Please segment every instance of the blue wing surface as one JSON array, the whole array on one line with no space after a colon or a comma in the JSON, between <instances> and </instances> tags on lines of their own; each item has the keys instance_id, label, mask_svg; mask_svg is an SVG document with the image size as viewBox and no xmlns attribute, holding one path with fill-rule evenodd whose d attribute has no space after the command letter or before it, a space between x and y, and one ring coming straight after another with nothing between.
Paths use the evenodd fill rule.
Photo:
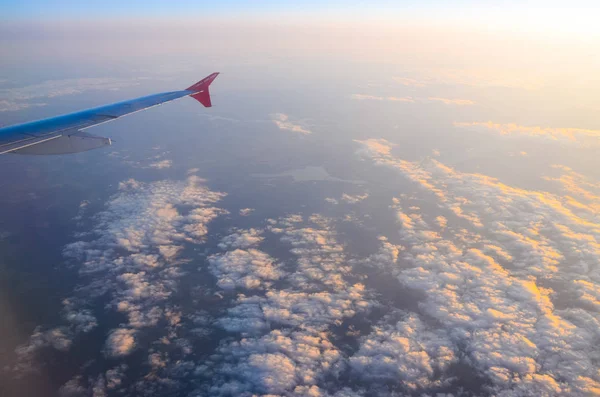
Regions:
<instances>
[{"instance_id":1,"label":"blue wing surface","mask_svg":"<svg viewBox=\"0 0 600 397\"><path fill-rule=\"evenodd\" d=\"M112 121L126 115L140 111L187 96L191 96L207 107L211 106L210 97L208 87L219 73L214 73L185 90L160 93L85 110L77 112L8 127L0 128L0 154L10 153L25 154L58 154L73 153L93 149L111 144L110 139L98 137L82 131L96 125Z\"/></svg>"}]
</instances>

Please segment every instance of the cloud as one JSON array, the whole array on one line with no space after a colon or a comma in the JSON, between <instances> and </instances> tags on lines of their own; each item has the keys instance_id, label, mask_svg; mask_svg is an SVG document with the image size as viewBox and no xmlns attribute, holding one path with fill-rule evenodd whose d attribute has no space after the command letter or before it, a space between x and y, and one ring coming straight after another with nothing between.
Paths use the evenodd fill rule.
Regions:
<instances>
[{"instance_id":1,"label":"cloud","mask_svg":"<svg viewBox=\"0 0 600 397\"><path fill-rule=\"evenodd\" d=\"M102 375L98 375L98 376L94 385L92 389L92 396L95 397L106 397L107 395L106 383L104 378Z\"/></svg>"},{"instance_id":2,"label":"cloud","mask_svg":"<svg viewBox=\"0 0 600 397\"><path fill-rule=\"evenodd\" d=\"M243 208L242 210L241 208L239 212L240 216L248 216L255 210L252 208Z\"/></svg>"},{"instance_id":3,"label":"cloud","mask_svg":"<svg viewBox=\"0 0 600 397\"><path fill-rule=\"evenodd\" d=\"M211 271L218 279L217 284L220 288L227 289L241 288L252 289L269 287L272 281L280 279L284 273L281 270L279 265L267 254L255 249L241 250L243 249L237 249L221 254L213 255L208 258Z\"/></svg>"},{"instance_id":4,"label":"cloud","mask_svg":"<svg viewBox=\"0 0 600 397\"><path fill-rule=\"evenodd\" d=\"M369 139L364 141L358 140L353 141L360 144L360 148L358 152L360 154L367 157L376 159L382 156L390 155L391 151L395 145L392 143L384 139Z\"/></svg>"},{"instance_id":5,"label":"cloud","mask_svg":"<svg viewBox=\"0 0 600 397\"><path fill-rule=\"evenodd\" d=\"M217 376L216 383L210 390L210 395L251 395L251 393L270 394L287 394L295 390L312 390L318 396L322 395L319 387L314 384L323 379L323 371L335 373L335 368L341 358L340 353L329 340L326 333L307 330L292 332L285 330L274 330L259 339L244 339L222 347L219 352L227 362L222 366ZM222 382L226 377L228 382Z\"/></svg>"},{"instance_id":6,"label":"cloud","mask_svg":"<svg viewBox=\"0 0 600 397\"><path fill-rule=\"evenodd\" d=\"M39 330L17 351L21 365L34 360L40 348L48 346L63 350L71 347L78 334L95 329L99 318L110 316L122 319L120 326L109 334L104 347L105 354L110 357L119 358L138 348L147 350L152 346L176 346L182 357L191 354L191 350L179 333L183 323L181 311L171 303L171 297L180 289L179 282L184 273L181 266L185 259L180 257L186 245L200 245L206 236L210 221L227 212L213 205L226 195L208 189L201 178L193 175L182 181L162 181L146 183L130 179L119 184L117 193L108 200L103 210L93 216L94 226L91 232L82 234L83 239L64 246L64 255L79 272L79 283L72 296L63 301L63 315L66 325L46 331ZM118 374L107 374L103 385L108 389L117 387ZM102 390L102 382L95 379L91 389ZM166 366L165 371L174 370L180 360Z\"/></svg>"},{"instance_id":7,"label":"cloud","mask_svg":"<svg viewBox=\"0 0 600 397\"><path fill-rule=\"evenodd\" d=\"M581 174L576 172L568 167L560 165L555 165L551 168L561 173L557 176L544 176L543 179L553 183L559 187L563 194L563 204L576 213L583 212L589 215L597 214L600 209L600 183L593 181Z\"/></svg>"},{"instance_id":8,"label":"cloud","mask_svg":"<svg viewBox=\"0 0 600 397\"><path fill-rule=\"evenodd\" d=\"M476 103L474 101L465 99L453 99L437 97L420 98L416 97L405 97L383 96L378 96L362 94L353 94L351 99L360 100L385 101L397 102L414 103L441 103L445 105L456 105L460 106L473 105Z\"/></svg>"},{"instance_id":9,"label":"cloud","mask_svg":"<svg viewBox=\"0 0 600 397\"><path fill-rule=\"evenodd\" d=\"M118 388L122 384L125 377L125 372L128 368L126 364L121 364L121 365L112 369L107 370L105 374L105 385L109 390Z\"/></svg>"},{"instance_id":10,"label":"cloud","mask_svg":"<svg viewBox=\"0 0 600 397\"><path fill-rule=\"evenodd\" d=\"M360 202L368 198L369 197L369 193L360 194L352 195L344 193L339 200L331 197L325 198L325 201L330 204L335 205L339 204L340 201L342 201L349 204L355 204Z\"/></svg>"},{"instance_id":11,"label":"cloud","mask_svg":"<svg viewBox=\"0 0 600 397\"><path fill-rule=\"evenodd\" d=\"M172 161L170 160L162 160L150 164L149 166L150 168L161 169L171 168L172 166Z\"/></svg>"},{"instance_id":12,"label":"cloud","mask_svg":"<svg viewBox=\"0 0 600 397\"><path fill-rule=\"evenodd\" d=\"M260 244L264 239L261 235L263 231L256 229L250 229L246 230L238 230L222 239L218 246L222 249L234 248L248 248Z\"/></svg>"},{"instance_id":13,"label":"cloud","mask_svg":"<svg viewBox=\"0 0 600 397\"><path fill-rule=\"evenodd\" d=\"M41 327L36 327L30 338L30 340L28 344L21 346L17 349L17 354L25 356L29 356L34 353L39 349L47 347L51 347L60 351L65 351L69 350L73 342L71 333L67 327L58 327L44 331L43 332Z\"/></svg>"},{"instance_id":14,"label":"cloud","mask_svg":"<svg viewBox=\"0 0 600 397\"><path fill-rule=\"evenodd\" d=\"M495 123L491 122L455 122L454 126L471 130L477 132L488 133L490 132L505 136L521 136L539 138L565 144L576 144L584 146L597 146L600 138L600 130L596 130L576 128L557 128L533 126L525 126L512 123L503 124Z\"/></svg>"},{"instance_id":15,"label":"cloud","mask_svg":"<svg viewBox=\"0 0 600 397\"><path fill-rule=\"evenodd\" d=\"M36 84L15 88L0 88L0 111L15 111L28 108L34 106L44 106L44 103L35 102L44 99L79 94L89 91L112 91L132 86L139 85L139 80L135 79L101 78L82 78L77 79L51 80Z\"/></svg>"},{"instance_id":16,"label":"cloud","mask_svg":"<svg viewBox=\"0 0 600 397\"><path fill-rule=\"evenodd\" d=\"M6 112L17 111L34 107L40 107L47 105L44 103L28 103L16 102L8 100L0 100L0 112Z\"/></svg>"},{"instance_id":17,"label":"cloud","mask_svg":"<svg viewBox=\"0 0 600 397\"><path fill-rule=\"evenodd\" d=\"M410 78L402 77L394 77L393 80L398 83L406 86L415 87L424 87L430 84L430 82L423 80L419 80Z\"/></svg>"},{"instance_id":18,"label":"cloud","mask_svg":"<svg viewBox=\"0 0 600 397\"><path fill-rule=\"evenodd\" d=\"M295 271L286 275L285 280L295 288L288 290L267 289L263 298L239 296L237 306L229 310L230 317L219 321L227 329L236 329L238 323L244 321L241 317L253 318L248 322L255 324L255 328L247 327L247 332L259 331L265 328L268 321L294 326L305 324L318 329L337 323L346 317L353 317L357 311L368 309L369 303L364 299L365 291L364 286L358 283L354 284L346 282L343 275L350 273L350 267L344 264L343 249L335 240L327 225L317 229L309 227L297 229L296 222L302 222L301 218L293 216L281 220L271 227L272 231L282 234L281 241L291 245L291 252L299 257ZM320 217L312 217L313 222L324 222ZM321 284L321 292L315 292L315 288Z\"/></svg>"},{"instance_id":19,"label":"cloud","mask_svg":"<svg viewBox=\"0 0 600 397\"><path fill-rule=\"evenodd\" d=\"M131 353L136 346L135 339L135 331L130 329L124 329L116 329L111 332L108 337L105 344L105 354L109 357L116 357L125 356Z\"/></svg>"},{"instance_id":20,"label":"cloud","mask_svg":"<svg viewBox=\"0 0 600 397\"><path fill-rule=\"evenodd\" d=\"M364 285L349 281L350 266L346 264L343 248L337 241L328 219L318 215L310 216L307 220L299 215L291 215L277 220L268 220L268 231L279 237L280 242L290 247L290 252L294 255L292 271L282 274L277 286L269 286L261 293L250 295L239 294L233 305L217 323L226 331L242 336L232 342L223 343L209 365L212 385L199 392L219 396L264 394L327 395L321 384L327 377L337 377L344 366L344 357L329 339L328 329L341 324L344 319L353 317L358 313L368 311L372 304L367 299ZM248 260L244 259L243 274L253 274L256 279L260 276L255 267L247 265ZM252 255L234 250L215 258L219 259L229 255L245 258ZM214 266L210 269L218 278L221 273L221 269ZM342 395L356 395L351 391L346 389Z\"/></svg>"},{"instance_id":21,"label":"cloud","mask_svg":"<svg viewBox=\"0 0 600 397\"><path fill-rule=\"evenodd\" d=\"M61 397L76 397L86 395L89 391L82 385L83 379L79 376L77 376L72 379L68 381L59 389L58 394Z\"/></svg>"},{"instance_id":22,"label":"cloud","mask_svg":"<svg viewBox=\"0 0 600 397\"><path fill-rule=\"evenodd\" d=\"M352 99L361 100L374 100L381 101L386 100L386 97L370 95L362 94L353 94L352 97Z\"/></svg>"},{"instance_id":23,"label":"cloud","mask_svg":"<svg viewBox=\"0 0 600 397\"><path fill-rule=\"evenodd\" d=\"M369 100L384 101L401 102L414 103L415 101L413 98L409 97L403 97L385 96L387 97L362 94L353 94L351 99L362 100Z\"/></svg>"},{"instance_id":24,"label":"cloud","mask_svg":"<svg viewBox=\"0 0 600 397\"><path fill-rule=\"evenodd\" d=\"M75 343L77 334L96 326L99 302L108 315L122 314L121 324L107 338L105 351L117 361L119 346L133 342L128 361L140 355L148 372L128 382L109 379L108 373L81 378L78 384L100 393L122 387L132 393L156 394L162 385L178 391L195 385L195 395L228 396L262 394L348 396L378 394L427 393L457 389L464 370L483 383L482 394L504 395L553 394L585 395L593 392L599 381L595 364L600 294L597 275L600 230L590 209L598 194L597 183L563 167L555 167L547 182L572 193L570 198L512 187L484 175L459 172L434 159L407 161L394 157L392 142L373 139L358 141L362 159L395 172L405 194L394 198L387 210L399 233L378 238L379 249L367 258L353 257L334 227L336 221L320 215L293 214L261 223L260 228L234 229L209 248L197 245L221 236L207 235L211 221L225 212L215 206L224 194L210 191L196 175L182 181L143 182L126 180L100 213L94 216L95 226L92 232L65 248L65 254L80 268L81 284L64 305L65 325L55 334ZM379 296L362 284L356 265L365 265L419 297L411 312L395 310L393 302L372 300ZM214 286L198 285L182 292L182 276L199 268L216 278L219 287L229 290L216 299ZM191 247L203 250L198 263L188 262L182 256ZM178 297L189 294L192 309L177 306ZM194 312L200 302L218 302L214 309ZM45 329L39 329L45 348L53 348ZM211 350L205 354L193 349L205 341ZM351 376L352 388L341 389L340 382ZM373 305L380 309L368 316ZM366 195L348 196L351 201Z\"/></svg>"},{"instance_id":25,"label":"cloud","mask_svg":"<svg viewBox=\"0 0 600 397\"><path fill-rule=\"evenodd\" d=\"M438 69L425 72L421 70L413 75L418 75L418 77L394 77L393 80L397 83L408 87L419 88L438 85L459 85L482 88L499 87L516 88L528 90L540 89L542 85L540 81L535 81L530 78L523 78L523 76L509 76L505 74L499 73L495 70L488 70L463 68L461 69Z\"/></svg>"},{"instance_id":26,"label":"cloud","mask_svg":"<svg viewBox=\"0 0 600 397\"><path fill-rule=\"evenodd\" d=\"M281 113L276 113L271 116L273 122L279 129L284 130L290 131L296 133L305 135L310 134L313 132L298 124L291 122L288 115Z\"/></svg>"},{"instance_id":27,"label":"cloud","mask_svg":"<svg viewBox=\"0 0 600 397\"><path fill-rule=\"evenodd\" d=\"M350 204L354 204L362 201L368 198L370 194L366 193L365 193L361 195L349 195L344 193L341 198L341 200L345 202Z\"/></svg>"},{"instance_id":28,"label":"cloud","mask_svg":"<svg viewBox=\"0 0 600 397\"><path fill-rule=\"evenodd\" d=\"M391 156L391 143L381 140L361 141L360 155L377 165L392 169L415 186L417 198L431 202L439 210L424 214L415 214L416 207L409 205L410 199L394 201L390 209L396 213L404 249L396 262L389 254L389 243L382 241L382 253L365 262L396 276L400 285L423 292L423 300L419 304L420 314L436 321L438 332L444 332L454 351L463 350L477 372L490 380L489 392L499 395L524 395L547 394L591 395L600 389L600 375L595 368L595 358L600 352L594 339L599 335L593 328L599 319L597 309L599 276L588 270L600 266L600 228L589 211L574 213L572 201L551 193L532 191L512 187L486 175L461 173L431 158L414 163ZM565 170L566 176L561 183L573 184L578 178ZM584 198L592 187L572 190ZM467 221L456 228L457 220Z\"/></svg>"},{"instance_id":29,"label":"cloud","mask_svg":"<svg viewBox=\"0 0 600 397\"><path fill-rule=\"evenodd\" d=\"M446 105L457 105L461 106L470 105L474 105L475 103L474 101L465 99L453 99L437 97L429 97L428 96L427 101L436 102L440 102Z\"/></svg>"},{"instance_id":30,"label":"cloud","mask_svg":"<svg viewBox=\"0 0 600 397\"><path fill-rule=\"evenodd\" d=\"M94 329L97 325L97 319L89 309L78 308L76 304L69 299L65 299L63 302L63 318L71 324L74 329L76 333L82 332L87 333Z\"/></svg>"},{"instance_id":31,"label":"cloud","mask_svg":"<svg viewBox=\"0 0 600 397\"><path fill-rule=\"evenodd\" d=\"M437 379L440 374L444 374L450 365L458 361L456 346L446 333L441 330L431 329L415 315L404 315L400 320L392 321L398 316L390 313L372 332L361 341L360 348L350 359L350 365L355 375L375 386L391 382L402 382L403 386L411 390L440 387L449 380Z\"/></svg>"}]
</instances>

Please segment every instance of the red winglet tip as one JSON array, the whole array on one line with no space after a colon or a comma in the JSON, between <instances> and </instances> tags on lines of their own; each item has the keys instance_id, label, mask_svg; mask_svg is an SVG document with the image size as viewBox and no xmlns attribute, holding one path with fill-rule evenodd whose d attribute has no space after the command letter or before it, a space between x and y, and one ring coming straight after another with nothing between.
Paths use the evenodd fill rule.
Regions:
<instances>
[{"instance_id":1,"label":"red winglet tip","mask_svg":"<svg viewBox=\"0 0 600 397\"><path fill-rule=\"evenodd\" d=\"M194 91L196 92L190 96L195 99L199 102L206 107L211 107L212 105L210 96L209 89L210 84L214 81L219 74L218 72L215 72L193 85L185 89L189 91Z\"/></svg>"},{"instance_id":2,"label":"red winglet tip","mask_svg":"<svg viewBox=\"0 0 600 397\"><path fill-rule=\"evenodd\" d=\"M200 91L204 89L207 89L210 84L214 81L219 74L219 72L215 72L193 85L187 88L186 90L195 91Z\"/></svg>"}]
</instances>

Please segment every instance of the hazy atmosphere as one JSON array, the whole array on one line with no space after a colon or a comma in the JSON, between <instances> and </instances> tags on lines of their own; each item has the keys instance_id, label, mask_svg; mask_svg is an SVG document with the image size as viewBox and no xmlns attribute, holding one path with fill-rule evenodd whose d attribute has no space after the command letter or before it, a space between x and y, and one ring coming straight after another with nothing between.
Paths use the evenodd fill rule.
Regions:
<instances>
[{"instance_id":1,"label":"hazy atmosphere","mask_svg":"<svg viewBox=\"0 0 600 397\"><path fill-rule=\"evenodd\" d=\"M4 396L191 396L600 396L600 49L599 6L594 2L441 1L307 2L285 6L277 2L142 2L0 1L0 128L151 94L184 89L213 72L222 72L210 87L213 108L185 98L87 130L112 140L112 145L94 151L54 156L0 155L0 394Z\"/></svg>"}]
</instances>

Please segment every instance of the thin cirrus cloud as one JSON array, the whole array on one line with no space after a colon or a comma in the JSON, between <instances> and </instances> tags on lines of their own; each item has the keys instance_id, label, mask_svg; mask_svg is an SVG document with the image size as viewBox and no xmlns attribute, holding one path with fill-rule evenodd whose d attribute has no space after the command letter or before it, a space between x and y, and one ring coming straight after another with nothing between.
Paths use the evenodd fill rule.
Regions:
<instances>
[{"instance_id":1,"label":"thin cirrus cloud","mask_svg":"<svg viewBox=\"0 0 600 397\"><path fill-rule=\"evenodd\" d=\"M0 112L15 111L38 106L45 106L45 102L39 102L48 99L63 96L79 94L89 91L113 91L128 87L140 85L140 79L98 78L83 78L77 79L50 80L37 84L13 88L0 88Z\"/></svg>"},{"instance_id":2,"label":"thin cirrus cloud","mask_svg":"<svg viewBox=\"0 0 600 397\"><path fill-rule=\"evenodd\" d=\"M485 68L467 68L463 69L447 69L431 70L424 75L416 78L406 77L393 77L393 81L404 86L414 88L419 88L442 85L461 86L484 88L502 87L523 89L528 90L535 90L543 87L542 82L535 79L529 79L523 78L523 75L510 75L497 70L488 70Z\"/></svg>"},{"instance_id":3,"label":"thin cirrus cloud","mask_svg":"<svg viewBox=\"0 0 600 397\"><path fill-rule=\"evenodd\" d=\"M384 101L403 102L414 103L415 101L413 98L409 97L399 97L389 96L383 97L385 96L379 96L363 94L353 94L351 99L362 100Z\"/></svg>"},{"instance_id":4,"label":"thin cirrus cloud","mask_svg":"<svg viewBox=\"0 0 600 397\"><path fill-rule=\"evenodd\" d=\"M476 104L474 101L465 99L456 99L436 97L419 98L417 97L405 97L383 96L379 96L360 94L353 94L350 98L357 100L384 101L394 102L415 103L441 103L445 105L468 106Z\"/></svg>"},{"instance_id":5,"label":"thin cirrus cloud","mask_svg":"<svg viewBox=\"0 0 600 397\"><path fill-rule=\"evenodd\" d=\"M429 97L428 96L427 101L436 102L440 102L446 105L452 105L465 106L474 105L475 103L474 101L465 99L453 99L437 97Z\"/></svg>"},{"instance_id":6,"label":"thin cirrus cloud","mask_svg":"<svg viewBox=\"0 0 600 397\"><path fill-rule=\"evenodd\" d=\"M390 155L391 144L384 140L371 139L360 142L359 155L377 166L390 168L416 188L417 199L434 200L440 213L421 213L408 197L394 198L390 210L395 213L402 244L396 247L383 238L379 252L364 262L395 276L400 284L424 292L420 307L426 317L435 319L438 326L428 330L439 336L431 341L422 341L424 366L417 381L444 382L448 379L431 377L440 366L440 345L455 353L466 350L472 369L490 380L489 391L495 394L517 395L546 394L590 395L600 390L600 377L594 363L599 351L595 340L600 319L598 312L600 304L599 276L591 270L600 266L600 228L595 221L595 214L579 210L595 202L598 195L597 186L565 168L565 177L550 180L566 186L582 182L571 200L553 194L514 188L486 175L461 173L431 158L417 163L403 160ZM387 336L374 335L365 340L369 348L361 347L357 358L358 376L366 377L389 373L391 367L404 368L406 359L391 356L384 361L371 351L373 346L384 344ZM381 328L386 335L395 333L405 319L401 319L393 328ZM467 226L452 227L456 220L462 220ZM360 362L372 362L373 366L361 367Z\"/></svg>"},{"instance_id":7,"label":"thin cirrus cloud","mask_svg":"<svg viewBox=\"0 0 600 397\"><path fill-rule=\"evenodd\" d=\"M495 123L490 121L488 122L455 122L453 126L483 133L492 133L504 136L517 136L539 138L559 143L580 145L587 146L598 146L600 139L600 130L585 129L579 128L558 128L534 126L526 126L513 123Z\"/></svg>"},{"instance_id":8,"label":"thin cirrus cloud","mask_svg":"<svg viewBox=\"0 0 600 397\"><path fill-rule=\"evenodd\" d=\"M405 86L416 87L422 88L430 84L431 83L425 80L420 80L411 78L403 77L396 77L392 79L398 83Z\"/></svg>"}]
</instances>

